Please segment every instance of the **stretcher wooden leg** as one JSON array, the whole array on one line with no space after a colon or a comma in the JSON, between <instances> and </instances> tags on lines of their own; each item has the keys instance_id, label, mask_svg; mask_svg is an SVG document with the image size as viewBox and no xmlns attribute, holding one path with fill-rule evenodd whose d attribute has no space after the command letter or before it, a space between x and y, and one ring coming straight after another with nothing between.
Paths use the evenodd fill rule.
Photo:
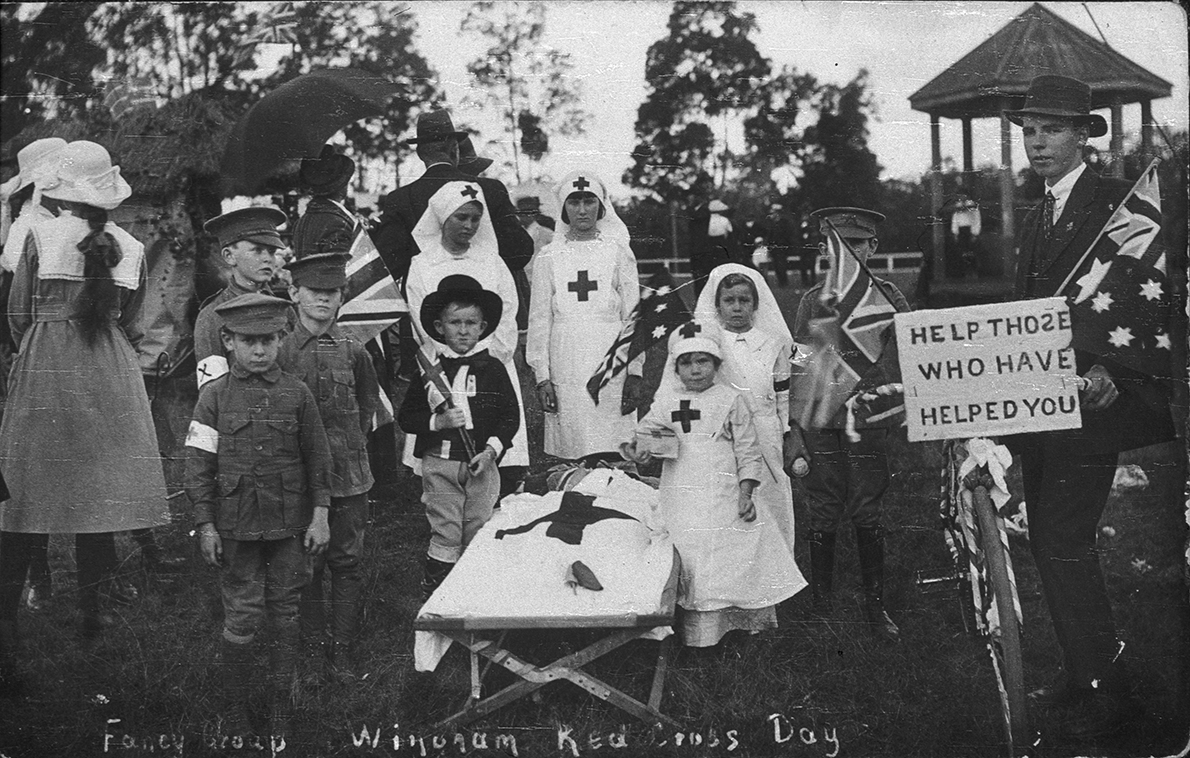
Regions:
<instances>
[{"instance_id":1,"label":"stretcher wooden leg","mask_svg":"<svg viewBox=\"0 0 1190 758\"><path fill-rule=\"evenodd\" d=\"M676 727L680 725L659 710L668 651L668 639L662 641L648 706L580 669L586 665L632 640L649 633L650 629L625 629L617 631L579 651L563 657L545 666L535 666L502 647L503 636L498 643L480 638L472 634L443 632L455 640L469 648L472 664L473 696L479 681L477 656L481 655L502 666L523 679L488 697L471 701L463 710L434 725L437 730L467 724L535 691L552 681L566 679L601 699L632 715L647 724L663 723Z\"/></svg>"}]
</instances>

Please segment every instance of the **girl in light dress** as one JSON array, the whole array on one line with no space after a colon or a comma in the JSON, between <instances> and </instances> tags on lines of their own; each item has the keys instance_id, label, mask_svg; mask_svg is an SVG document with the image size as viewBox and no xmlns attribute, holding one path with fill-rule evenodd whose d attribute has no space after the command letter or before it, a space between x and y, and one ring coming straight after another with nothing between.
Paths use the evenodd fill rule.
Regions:
<instances>
[{"instance_id":1,"label":"girl in light dress","mask_svg":"<svg viewBox=\"0 0 1190 758\"><path fill-rule=\"evenodd\" d=\"M805 586L781 533L769 514L762 514L755 499L758 485L771 479L749 405L741 394L723 381L719 372L724 360L717 326L711 322L692 322L671 335L667 375L648 414L638 423L633 440L620 448L625 458L644 464L656 457L663 459L659 498L660 512L682 560L678 602L682 610L680 626L686 646L713 647L729 632L737 629L751 634L777 626L775 606Z\"/></svg>"},{"instance_id":2,"label":"girl in light dress","mask_svg":"<svg viewBox=\"0 0 1190 758\"><path fill-rule=\"evenodd\" d=\"M611 380L601 391L598 405L588 393L587 384L639 302L640 292L636 261L629 245L629 233L610 203L604 184L592 171L572 171L557 187L562 219L552 240L534 259L526 359L535 374L538 394L544 411L544 449L547 454L571 460L606 455L614 458L621 442L633 432L644 360L643 354L630 363L626 372Z\"/></svg>"},{"instance_id":3,"label":"girl in light dress","mask_svg":"<svg viewBox=\"0 0 1190 758\"><path fill-rule=\"evenodd\" d=\"M766 464L763 478L755 494L760 513L775 525L785 539L788 549L782 560L791 565L798 578L799 590L807 585L793 561L795 542L795 523L790 480L783 469L785 449L789 432L789 379L793 337L774 297L759 271L729 262L713 269L695 307L695 319L716 323L721 329L723 356L721 380L741 393L751 409Z\"/></svg>"}]
</instances>

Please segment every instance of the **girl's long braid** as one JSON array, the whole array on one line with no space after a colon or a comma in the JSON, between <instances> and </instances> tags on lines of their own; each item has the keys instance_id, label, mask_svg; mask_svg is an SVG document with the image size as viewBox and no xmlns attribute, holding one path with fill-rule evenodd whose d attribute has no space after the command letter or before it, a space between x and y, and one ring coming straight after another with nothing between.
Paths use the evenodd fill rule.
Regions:
<instances>
[{"instance_id":1,"label":"girl's long braid","mask_svg":"<svg viewBox=\"0 0 1190 758\"><path fill-rule=\"evenodd\" d=\"M117 288L112 278L111 269L118 264L123 256L116 239L104 229L108 220L107 210L87 205L77 205L72 211L87 222L91 231L77 246L84 256L84 273L85 281L75 314L84 338L88 344L92 344L101 330L110 325L112 312L117 298Z\"/></svg>"}]
</instances>

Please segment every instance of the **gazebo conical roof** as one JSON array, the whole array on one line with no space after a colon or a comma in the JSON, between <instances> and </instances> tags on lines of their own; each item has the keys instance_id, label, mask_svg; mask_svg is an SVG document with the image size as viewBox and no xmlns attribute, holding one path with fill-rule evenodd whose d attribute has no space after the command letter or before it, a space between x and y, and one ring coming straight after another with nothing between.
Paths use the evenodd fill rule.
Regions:
<instances>
[{"instance_id":1,"label":"gazebo conical roof","mask_svg":"<svg viewBox=\"0 0 1190 758\"><path fill-rule=\"evenodd\" d=\"M1036 3L908 98L913 109L946 118L976 118L998 116L1006 107L1005 97L1011 99L1007 107L1021 107L1030 80L1039 74L1060 73L1086 82L1092 89L1092 108L1107 108L1112 102L1131 103L1171 96L1172 84L1128 59L1103 42L1084 32L1041 5Z\"/></svg>"}]
</instances>

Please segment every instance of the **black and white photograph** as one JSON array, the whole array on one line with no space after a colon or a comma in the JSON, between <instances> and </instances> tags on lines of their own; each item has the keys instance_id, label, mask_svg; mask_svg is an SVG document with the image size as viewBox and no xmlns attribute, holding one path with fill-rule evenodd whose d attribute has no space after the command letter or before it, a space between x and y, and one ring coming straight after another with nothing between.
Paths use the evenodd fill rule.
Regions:
<instances>
[{"instance_id":1,"label":"black and white photograph","mask_svg":"<svg viewBox=\"0 0 1190 758\"><path fill-rule=\"evenodd\" d=\"M0 16L0 758L436 757L1142 758L1190 755L1190 532L1187 246L1190 145L1190 24L1180 2L781 0L360 0L292 2L1 2Z\"/></svg>"}]
</instances>

